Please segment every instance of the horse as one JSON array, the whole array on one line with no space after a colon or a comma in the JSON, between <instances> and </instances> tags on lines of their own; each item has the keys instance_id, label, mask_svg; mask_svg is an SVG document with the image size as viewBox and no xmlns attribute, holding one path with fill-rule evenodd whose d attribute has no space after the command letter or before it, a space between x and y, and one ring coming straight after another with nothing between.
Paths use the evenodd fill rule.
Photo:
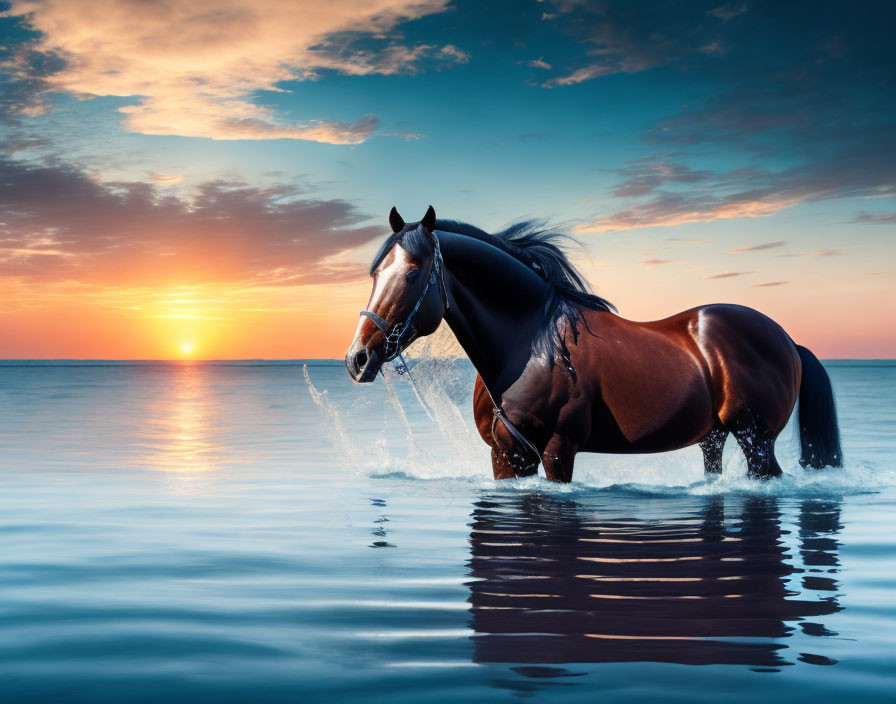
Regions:
<instances>
[{"instance_id":1,"label":"horse","mask_svg":"<svg viewBox=\"0 0 896 704\"><path fill-rule=\"evenodd\" d=\"M431 205L420 222L406 223L393 206L388 219L392 230L370 265L373 289L344 362L354 382L372 382L385 363L396 359L416 338L432 334L444 319L477 370L473 401L476 428L489 447L495 479L532 476L542 463L547 480L571 482L577 452L624 454L670 451L697 444L702 451L706 475L721 473L723 446L732 433L745 455L749 477L768 479L783 473L774 453L775 443L799 400L800 465L817 469L843 466L833 389L826 371L812 351L795 343L779 324L755 309L733 304L706 304L657 321L637 322L620 317L611 303L593 293L560 246L568 236L531 221L518 223L494 235L466 223L438 219Z\"/></svg>"}]
</instances>

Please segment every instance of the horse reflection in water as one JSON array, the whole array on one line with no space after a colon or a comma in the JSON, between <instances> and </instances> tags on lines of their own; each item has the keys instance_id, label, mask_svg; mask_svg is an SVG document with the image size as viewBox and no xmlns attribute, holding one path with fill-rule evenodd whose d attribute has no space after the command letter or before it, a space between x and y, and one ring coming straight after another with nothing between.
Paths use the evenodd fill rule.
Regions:
<instances>
[{"instance_id":1,"label":"horse reflection in water","mask_svg":"<svg viewBox=\"0 0 896 704\"><path fill-rule=\"evenodd\" d=\"M476 661L542 664L633 661L690 664L737 664L769 669L794 663L781 655L786 646L776 640L792 635L796 621L807 635L835 635L813 619L842 610L836 598L838 563L839 504L811 500L800 504L798 535L802 566L794 565L782 538L781 514L775 498L696 497L695 511L677 518L650 520L635 518L598 518L573 501L534 495L510 497L500 495L479 501L473 512L470 597ZM802 589L818 592L814 600L791 590L787 577L803 571ZM803 653L797 659L816 664L834 664L822 656ZM554 668L520 668L523 674L551 676Z\"/></svg>"}]
</instances>

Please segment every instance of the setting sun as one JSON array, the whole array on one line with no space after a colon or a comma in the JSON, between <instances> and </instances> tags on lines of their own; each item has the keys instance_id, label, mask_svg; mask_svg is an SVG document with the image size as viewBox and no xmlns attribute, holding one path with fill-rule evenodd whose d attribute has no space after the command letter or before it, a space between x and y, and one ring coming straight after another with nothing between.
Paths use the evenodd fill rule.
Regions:
<instances>
[{"instance_id":1,"label":"setting sun","mask_svg":"<svg viewBox=\"0 0 896 704\"><path fill-rule=\"evenodd\" d=\"M186 342L181 345L181 352L185 355L189 355L193 351L194 347L191 342Z\"/></svg>"}]
</instances>

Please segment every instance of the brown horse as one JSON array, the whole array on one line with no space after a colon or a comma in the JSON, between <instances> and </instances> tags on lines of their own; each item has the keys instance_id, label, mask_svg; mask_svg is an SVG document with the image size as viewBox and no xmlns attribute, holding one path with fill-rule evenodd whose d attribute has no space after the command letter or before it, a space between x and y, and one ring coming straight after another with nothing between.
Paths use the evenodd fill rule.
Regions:
<instances>
[{"instance_id":1,"label":"brown horse","mask_svg":"<svg viewBox=\"0 0 896 704\"><path fill-rule=\"evenodd\" d=\"M609 302L588 292L587 285L557 245L558 235L524 222L493 236L467 224L437 220L431 206L420 223L406 224L393 207L389 220L393 231L371 264L373 291L345 360L349 373L358 382L371 382L385 362L396 358L417 337L433 333L444 317L478 372L474 395L474 413L479 434L491 448L495 479L533 475L542 461L547 479L571 482L575 455L580 451L604 453L653 453L700 444L706 473L720 473L724 441L732 432L746 456L749 475L765 479L782 474L774 453L775 440L786 424L798 399L802 466L843 466L831 381L818 359L807 349L796 344L776 322L751 308L727 304L706 305L654 322L633 322L617 316Z\"/></svg>"}]
</instances>

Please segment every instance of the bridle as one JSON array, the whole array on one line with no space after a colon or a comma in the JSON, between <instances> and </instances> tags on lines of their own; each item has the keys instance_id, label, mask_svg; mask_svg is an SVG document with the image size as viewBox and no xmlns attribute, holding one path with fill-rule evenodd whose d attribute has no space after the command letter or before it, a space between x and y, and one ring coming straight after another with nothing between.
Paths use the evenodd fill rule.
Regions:
<instances>
[{"instance_id":1,"label":"bridle","mask_svg":"<svg viewBox=\"0 0 896 704\"><path fill-rule=\"evenodd\" d=\"M386 320L372 311L362 310L359 315L369 318L383 334L385 338L384 355L384 362L391 361L401 356L402 351L415 338L417 330L417 313L430 288L438 282L440 295L444 312L449 310L449 302L444 277L444 262L441 252L438 238L433 231L431 235L434 251L433 261L429 277L411 312L402 324L397 323L391 326ZM403 362L401 367L396 366L400 374L407 369Z\"/></svg>"}]
</instances>

